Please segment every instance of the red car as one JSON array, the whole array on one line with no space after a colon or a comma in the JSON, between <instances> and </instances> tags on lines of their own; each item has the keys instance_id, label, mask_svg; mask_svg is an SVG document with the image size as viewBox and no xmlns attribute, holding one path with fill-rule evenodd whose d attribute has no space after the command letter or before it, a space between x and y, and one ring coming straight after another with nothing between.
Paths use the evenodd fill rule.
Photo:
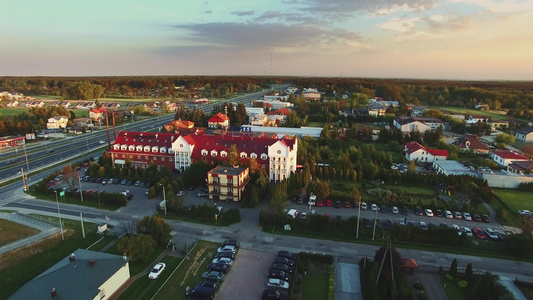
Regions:
<instances>
[{"instance_id":1,"label":"red car","mask_svg":"<svg viewBox=\"0 0 533 300\"><path fill-rule=\"evenodd\" d=\"M481 239L485 239L486 237L483 231L479 228L472 228L472 231L475 236Z\"/></svg>"},{"instance_id":2,"label":"red car","mask_svg":"<svg viewBox=\"0 0 533 300\"><path fill-rule=\"evenodd\" d=\"M351 208L351 203L349 201L345 201L345 208Z\"/></svg>"},{"instance_id":3,"label":"red car","mask_svg":"<svg viewBox=\"0 0 533 300\"><path fill-rule=\"evenodd\" d=\"M82 167L86 167L90 165L88 163L84 163L83 162Z\"/></svg>"},{"instance_id":4,"label":"red car","mask_svg":"<svg viewBox=\"0 0 533 300\"><path fill-rule=\"evenodd\" d=\"M327 212L325 215L324 213L324 217L329 218L330 216Z\"/></svg>"},{"instance_id":5,"label":"red car","mask_svg":"<svg viewBox=\"0 0 533 300\"><path fill-rule=\"evenodd\" d=\"M319 198L318 198L316 202L316 206L321 207L323 206L323 199Z\"/></svg>"},{"instance_id":6,"label":"red car","mask_svg":"<svg viewBox=\"0 0 533 300\"><path fill-rule=\"evenodd\" d=\"M48 183L48 187L52 187L56 185L55 181L51 181Z\"/></svg>"},{"instance_id":7,"label":"red car","mask_svg":"<svg viewBox=\"0 0 533 300\"><path fill-rule=\"evenodd\" d=\"M326 199L326 205L327 207L331 207L332 205L332 201L328 199L327 201Z\"/></svg>"}]
</instances>

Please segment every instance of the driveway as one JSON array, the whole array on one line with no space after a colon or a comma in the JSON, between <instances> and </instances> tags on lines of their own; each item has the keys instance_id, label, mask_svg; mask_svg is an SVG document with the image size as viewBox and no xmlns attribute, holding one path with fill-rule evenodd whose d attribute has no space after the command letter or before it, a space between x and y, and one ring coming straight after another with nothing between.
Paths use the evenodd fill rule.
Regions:
<instances>
[{"instance_id":1,"label":"driveway","mask_svg":"<svg viewBox=\"0 0 533 300\"><path fill-rule=\"evenodd\" d=\"M419 281L423 284L424 288L424 292L428 297L428 299L437 300L446 300L448 299L440 283L440 275L422 272L417 272L413 275L405 274L407 284L413 289L415 296L417 292L413 287L414 284Z\"/></svg>"}]
</instances>

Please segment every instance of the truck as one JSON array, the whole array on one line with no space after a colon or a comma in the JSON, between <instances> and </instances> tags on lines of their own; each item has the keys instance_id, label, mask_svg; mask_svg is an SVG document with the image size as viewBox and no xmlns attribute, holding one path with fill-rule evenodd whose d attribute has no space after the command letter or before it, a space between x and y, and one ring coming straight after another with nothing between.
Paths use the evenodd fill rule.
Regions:
<instances>
[{"instance_id":1,"label":"truck","mask_svg":"<svg viewBox=\"0 0 533 300\"><path fill-rule=\"evenodd\" d=\"M287 211L287 215L293 217L291 218L296 218L298 215L298 210L294 209L291 209Z\"/></svg>"}]
</instances>

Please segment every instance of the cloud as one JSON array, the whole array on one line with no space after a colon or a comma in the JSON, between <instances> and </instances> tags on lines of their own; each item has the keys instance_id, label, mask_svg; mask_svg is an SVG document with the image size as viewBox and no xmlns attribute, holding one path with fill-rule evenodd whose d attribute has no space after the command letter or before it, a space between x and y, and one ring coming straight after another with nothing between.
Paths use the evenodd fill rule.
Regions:
<instances>
[{"instance_id":1,"label":"cloud","mask_svg":"<svg viewBox=\"0 0 533 300\"><path fill-rule=\"evenodd\" d=\"M208 10L203 13L207 14L212 14L213 13L212 10Z\"/></svg>"},{"instance_id":2,"label":"cloud","mask_svg":"<svg viewBox=\"0 0 533 300\"><path fill-rule=\"evenodd\" d=\"M230 13L237 16L250 16L255 14L255 10L252 10L248 11L236 11Z\"/></svg>"},{"instance_id":3,"label":"cloud","mask_svg":"<svg viewBox=\"0 0 533 300\"><path fill-rule=\"evenodd\" d=\"M394 18L390 20L380 24L378 26L384 29L404 33L411 31L416 24L416 23L420 21L421 17L417 17L408 19L404 18Z\"/></svg>"},{"instance_id":4,"label":"cloud","mask_svg":"<svg viewBox=\"0 0 533 300\"><path fill-rule=\"evenodd\" d=\"M485 9L489 12L500 13L525 12L523 11L533 11L533 6L531 2L532 1L503 0L505 1L483 0L456 0L452 1L452 2L473 4Z\"/></svg>"},{"instance_id":5,"label":"cloud","mask_svg":"<svg viewBox=\"0 0 533 300\"><path fill-rule=\"evenodd\" d=\"M416 10L420 11L424 10L428 10L432 8L442 0L356 0L296 0L287 3L303 5L305 10L310 11L332 13L336 13L349 14L359 12L371 12L369 13L379 12L384 13L390 10L403 7L409 10Z\"/></svg>"}]
</instances>

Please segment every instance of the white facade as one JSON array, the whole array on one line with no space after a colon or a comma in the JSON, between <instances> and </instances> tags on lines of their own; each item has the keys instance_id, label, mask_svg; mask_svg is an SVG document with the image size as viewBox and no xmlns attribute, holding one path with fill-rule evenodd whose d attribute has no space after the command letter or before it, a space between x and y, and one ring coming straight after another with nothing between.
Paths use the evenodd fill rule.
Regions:
<instances>
[{"instance_id":1,"label":"white facade","mask_svg":"<svg viewBox=\"0 0 533 300\"><path fill-rule=\"evenodd\" d=\"M281 140L268 147L268 156L270 160L269 164L270 168L269 173L269 179L272 181L281 181L289 177L292 172L296 172L297 154L297 140L292 150L288 147L287 147Z\"/></svg>"},{"instance_id":2,"label":"white facade","mask_svg":"<svg viewBox=\"0 0 533 300\"><path fill-rule=\"evenodd\" d=\"M186 169L191 166L192 160L192 153L194 149L195 145L193 143L192 145L187 142L183 136L179 136L172 144L172 149L171 149L174 153L174 162L176 170Z\"/></svg>"},{"instance_id":3,"label":"white facade","mask_svg":"<svg viewBox=\"0 0 533 300\"><path fill-rule=\"evenodd\" d=\"M53 117L48 119L47 126L48 129L56 129L63 128L63 129L67 127L68 118L65 116L56 116L58 117Z\"/></svg>"},{"instance_id":4,"label":"white facade","mask_svg":"<svg viewBox=\"0 0 533 300\"><path fill-rule=\"evenodd\" d=\"M406 153L406 159L410 161L414 161L413 160L421 162L433 162L437 160L445 160L448 158L445 156L440 156L434 155L430 153L425 149L419 149L411 153Z\"/></svg>"},{"instance_id":5,"label":"white facade","mask_svg":"<svg viewBox=\"0 0 533 300\"><path fill-rule=\"evenodd\" d=\"M100 294L95 297L94 300L99 300L108 298L120 288L130 277L129 262L128 262L114 274L106 281L99 287Z\"/></svg>"},{"instance_id":6,"label":"white facade","mask_svg":"<svg viewBox=\"0 0 533 300\"><path fill-rule=\"evenodd\" d=\"M418 121L410 122L412 123L403 124L403 125L394 120L393 125L398 129L403 132L407 132L418 131L421 133L423 133L428 130L431 130L430 126L429 126L424 123Z\"/></svg>"}]
</instances>

